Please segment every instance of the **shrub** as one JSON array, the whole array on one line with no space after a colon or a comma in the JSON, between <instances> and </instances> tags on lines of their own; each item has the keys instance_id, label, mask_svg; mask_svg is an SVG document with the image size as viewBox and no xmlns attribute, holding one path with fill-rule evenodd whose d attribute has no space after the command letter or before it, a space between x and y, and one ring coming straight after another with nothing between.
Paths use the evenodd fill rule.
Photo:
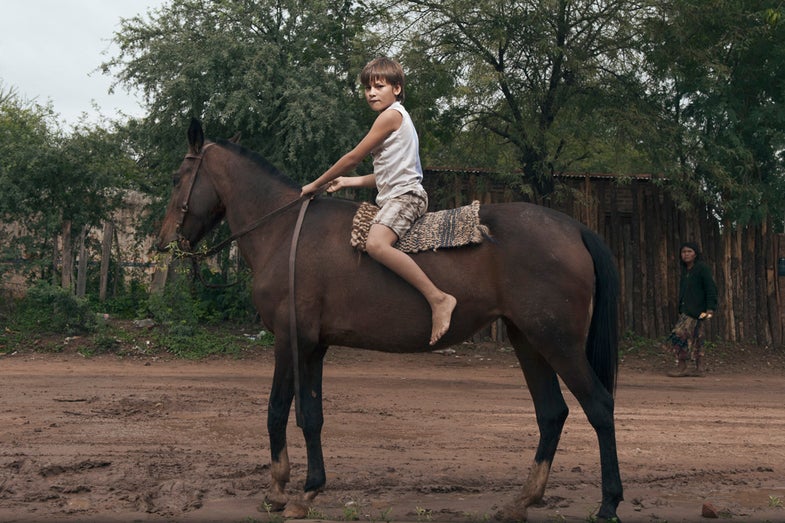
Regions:
<instances>
[{"instance_id":1,"label":"shrub","mask_svg":"<svg viewBox=\"0 0 785 523\"><path fill-rule=\"evenodd\" d=\"M205 321L204 306L193 296L191 284L186 278L176 278L172 281L168 282L163 292L149 295L146 304L146 314L158 323L170 327L176 325L185 325L196 326Z\"/></svg>"},{"instance_id":2,"label":"shrub","mask_svg":"<svg viewBox=\"0 0 785 523\"><path fill-rule=\"evenodd\" d=\"M60 333L71 335L92 332L96 329L96 318L87 300L78 298L69 290L43 281L38 281L28 289L26 296L20 300L14 314L13 323L22 329L34 329L47 332Z\"/></svg>"}]
</instances>

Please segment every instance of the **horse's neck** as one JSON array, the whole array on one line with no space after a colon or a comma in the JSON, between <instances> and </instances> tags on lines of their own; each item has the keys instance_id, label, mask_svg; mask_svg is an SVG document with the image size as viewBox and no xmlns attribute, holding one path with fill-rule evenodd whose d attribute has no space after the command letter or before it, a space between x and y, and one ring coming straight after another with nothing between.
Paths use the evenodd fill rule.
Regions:
<instances>
[{"instance_id":1,"label":"horse's neck","mask_svg":"<svg viewBox=\"0 0 785 523\"><path fill-rule=\"evenodd\" d=\"M284 213L275 212L295 202L299 197L299 193L294 189L271 174L244 169L227 173L215 186L225 207L225 217L232 234L246 233L238 240L238 246L246 259L252 265L263 261L266 257L264 253L290 235L297 215L297 209L290 209ZM266 241L260 242L250 240L263 234Z\"/></svg>"},{"instance_id":2,"label":"horse's neck","mask_svg":"<svg viewBox=\"0 0 785 523\"><path fill-rule=\"evenodd\" d=\"M244 162L225 172L223 176L216 176L215 187L226 210L226 218L234 233L261 217L274 211L299 197L299 193L275 175L265 172L259 167L249 161Z\"/></svg>"}]
</instances>

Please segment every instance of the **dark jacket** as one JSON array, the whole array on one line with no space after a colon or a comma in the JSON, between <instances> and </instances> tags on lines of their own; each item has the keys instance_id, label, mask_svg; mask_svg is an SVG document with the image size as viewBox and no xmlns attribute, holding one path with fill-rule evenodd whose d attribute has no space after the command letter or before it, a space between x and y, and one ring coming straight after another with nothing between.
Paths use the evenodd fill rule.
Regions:
<instances>
[{"instance_id":1,"label":"dark jacket","mask_svg":"<svg viewBox=\"0 0 785 523\"><path fill-rule=\"evenodd\" d=\"M714 311L717 307L717 288L711 274L710 267L698 259L689 271L683 264L681 273L679 299L679 312L694 318L698 318L701 313L710 310Z\"/></svg>"}]
</instances>

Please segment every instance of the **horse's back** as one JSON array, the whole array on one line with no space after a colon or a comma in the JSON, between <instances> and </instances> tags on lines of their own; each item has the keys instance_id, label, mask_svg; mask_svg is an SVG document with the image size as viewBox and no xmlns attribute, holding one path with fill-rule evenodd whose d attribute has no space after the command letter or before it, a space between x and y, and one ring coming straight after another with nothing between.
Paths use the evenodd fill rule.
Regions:
<instances>
[{"instance_id":1,"label":"horse's back","mask_svg":"<svg viewBox=\"0 0 785 523\"><path fill-rule=\"evenodd\" d=\"M592 260L581 240L582 225L564 214L527 203L484 204L480 208L480 221L489 227L491 238L478 245L417 253L412 256L438 287L456 297L459 305L454 314L451 330L445 338L445 345L462 341L495 318L504 317L517 323L550 322L559 327L552 319L566 311L574 311L587 318L593 291L594 279ZM426 333L430 332L430 314L426 300L411 286L367 255L350 247L351 223L358 204L340 199L325 198L318 201L309 211L308 227L304 226L300 249L305 253L298 263L298 283L303 293L303 303L313 307L312 313L320 318L320 336L328 343L400 351L428 350Z\"/></svg>"},{"instance_id":2,"label":"horse's back","mask_svg":"<svg viewBox=\"0 0 785 523\"><path fill-rule=\"evenodd\" d=\"M586 309L592 298L595 284L594 262L583 241L583 235L586 229L581 223L558 211L532 204L517 202L504 204L489 204L481 207L480 218L489 227L493 240L489 245L494 248L496 269L499 276L499 284L507 289L504 293L505 315L515 314L512 309L521 310L521 297L527 301L537 304L538 309L526 312L535 315L540 311L544 314L550 314L554 311L572 309L577 311Z\"/></svg>"}]
</instances>

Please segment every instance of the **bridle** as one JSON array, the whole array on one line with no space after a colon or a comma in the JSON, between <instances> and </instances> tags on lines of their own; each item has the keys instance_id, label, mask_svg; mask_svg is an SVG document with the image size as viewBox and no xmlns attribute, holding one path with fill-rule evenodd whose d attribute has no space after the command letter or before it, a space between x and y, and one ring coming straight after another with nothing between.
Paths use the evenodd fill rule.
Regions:
<instances>
[{"instance_id":1,"label":"bridle","mask_svg":"<svg viewBox=\"0 0 785 523\"><path fill-rule=\"evenodd\" d=\"M183 201L180 207L180 214L176 226L177 244L179 249L178 256L183 257L190 257L196 259L208 258L216 254L228 246L234 241L254 230L271 218L287 210L301 202L305 203L322 193L326 188L321 188L311 195L300 196L267 214L253 221L214 246L198 252L190 250L190 242L182 235L182 226L189 211L191 197L197 176L203 161L205 151L216 143L210 142L202 147L199 153L190 153L185 156L186 159L196 159Z\"/></svg>"},{"instance_id":2,"label":"bridle","mask_svg":"<svg viewBox=\"0 0 785 523\"><path fill-rule=\"evenodd\" d=\"M188 182L188 186L182 203L180 207L180 214L176 226L177 242L179 247L185 247L190 248L190 242L182 235L182 226L188 213L190 200L198 173L204 156L204 151L215 144L211 142L206 144L201 148L200 152L196 154L190 153L185 156L186 159L193 159L197 160L193 169L193 173ZM191 251L185 251L187 254Z\"/></svg>"}]
</instances>

